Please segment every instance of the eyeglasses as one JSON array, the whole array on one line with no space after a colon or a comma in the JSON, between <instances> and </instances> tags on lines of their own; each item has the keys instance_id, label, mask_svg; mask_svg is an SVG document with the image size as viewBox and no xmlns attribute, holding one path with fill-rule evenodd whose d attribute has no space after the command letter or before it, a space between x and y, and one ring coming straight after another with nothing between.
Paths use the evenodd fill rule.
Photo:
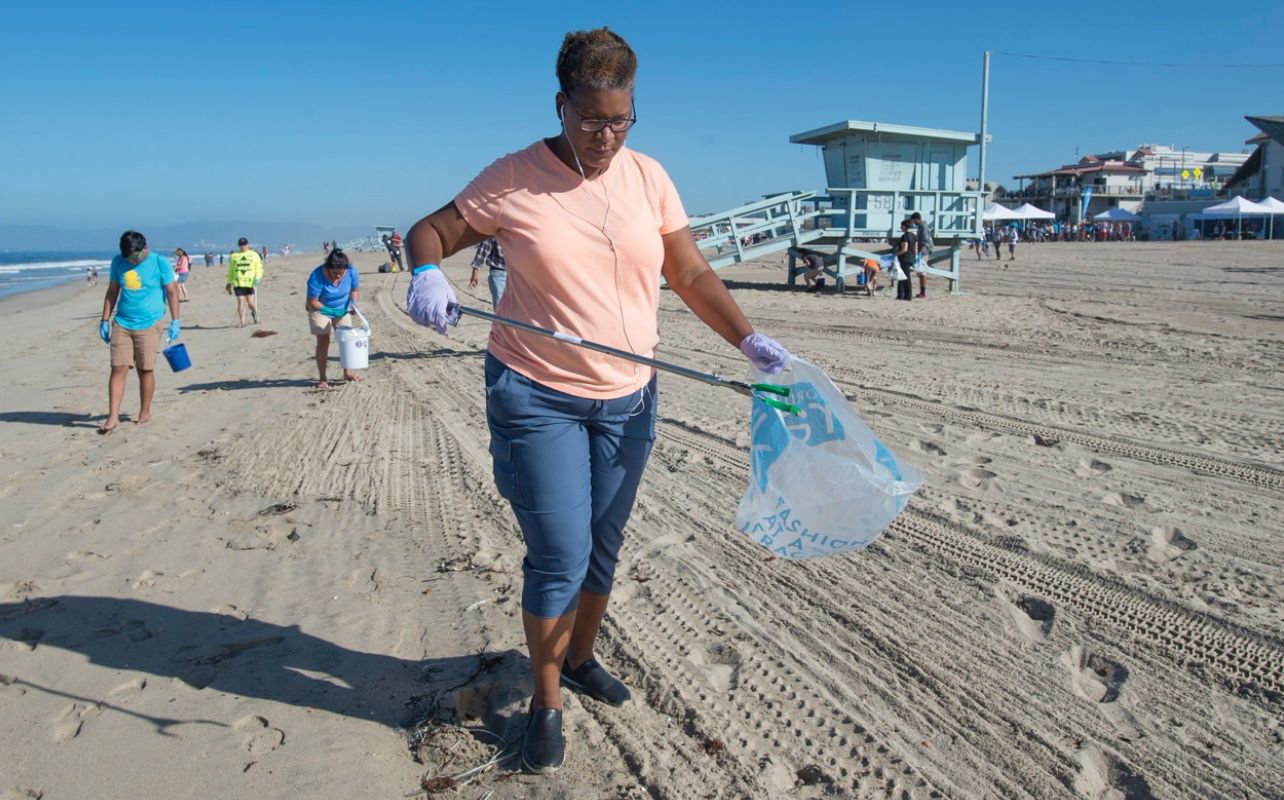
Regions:
<instances>
[{"instance_id":1,"label":"eyeglasses","mask_svg":"<svg viewBox=\"0 0 1284 800\"><path fill-rule=\"evenodd\" d=\"M632 109L632 117L620 119L588 119L581 116L579 111L567 100L566 105L572 109L580 119L580 127L582 131L596 133L608 127L615 133L623 133L629 130L637 121L635 100Z\"/></svg>"}]
</instances>

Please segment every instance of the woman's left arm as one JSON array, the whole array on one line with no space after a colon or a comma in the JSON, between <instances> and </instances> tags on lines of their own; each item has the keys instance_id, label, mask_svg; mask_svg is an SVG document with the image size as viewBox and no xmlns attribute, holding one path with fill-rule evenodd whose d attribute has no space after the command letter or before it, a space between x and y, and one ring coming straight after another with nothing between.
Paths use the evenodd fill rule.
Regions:
<instances>
[{"instance_id":1,"label":"woman's left arm","mask_svg":"<svg viewBox=\"0 0 1284 800\"><path fill-rule=\"evenodd\" d=\"M662 235L665 252L662 273L668 285L699 318L733 346L738 348L746 337L755 332L728 291L697 247L689 227Z\"/></svg>"}]
</instances>

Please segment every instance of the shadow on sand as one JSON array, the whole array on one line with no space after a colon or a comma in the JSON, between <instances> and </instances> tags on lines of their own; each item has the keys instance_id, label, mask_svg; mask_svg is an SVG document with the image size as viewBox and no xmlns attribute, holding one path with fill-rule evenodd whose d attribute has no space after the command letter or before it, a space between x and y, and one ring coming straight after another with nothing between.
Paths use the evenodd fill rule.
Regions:
<instances>
[{"instance_id":1,"label":"shadow on sand","mask_svg":"<svg viewBox=\"0 0 1284 800\"><path fill-rule=\"evenodd\" d=\"M502 732L523 715L522 699L530 692L526 656L515 651L460 655L419 661L352 650L302 631L297 625L282 625L232 615L184 610L135 599L69 595L0 604L0 637L38 648L58 648L100 666L176 679L197 690L207 689L279 702L402 728L433 715L444 720L474 718ZM20 683L43 691L66 694L40 683L40 675L4 675L5 683ZM199 720L163 720L147 717L160 728Z\"/></svg>"},{"instance_id":2,"label":"shadow on sand","mask_svg":"<svg viewBox=\"0 0 1284 800\"><path fill-rule=\"evenodd\" d=\"M96 421L106 419L105 415L97 415L63 412L35 411L15 411L11 412L0 412L0 422L13 422L29 424L97 428Z\"/></svg>"}]
</instances>

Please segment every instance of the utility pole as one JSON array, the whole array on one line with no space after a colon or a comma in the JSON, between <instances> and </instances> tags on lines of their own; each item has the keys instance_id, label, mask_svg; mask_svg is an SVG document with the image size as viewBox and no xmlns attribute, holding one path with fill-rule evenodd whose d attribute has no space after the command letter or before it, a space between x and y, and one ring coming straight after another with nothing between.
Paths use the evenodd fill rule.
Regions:
<instances>
[{"instance_id":1,"label":"utility pole","mask_svg":"<svg viewBox=\"0 0 1284 800\"><path fill-rule=\"evenodd\" d=\"M983 51L983 65L980 126L979 161L978 189L984 196L986 167L988 128L988 89L991 51Z\"/></svg>"}]
</instances>

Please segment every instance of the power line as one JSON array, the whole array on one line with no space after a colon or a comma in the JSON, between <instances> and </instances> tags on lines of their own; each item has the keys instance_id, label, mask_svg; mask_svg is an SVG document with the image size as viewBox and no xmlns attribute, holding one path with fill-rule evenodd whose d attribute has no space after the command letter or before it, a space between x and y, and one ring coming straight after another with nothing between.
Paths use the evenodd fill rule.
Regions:
<instances>
[{"instance_id":1,"label":"power line","mask_svg":"<svg viewBox=\"0 0 1284 800\"><path fill-rule=\"evenodd\" d=\"M1115 60L1070 57L1002 51L994 50L994 54L1012 57L1078 63L1087 63L1123 66L1186 68L1266 69L1284 68L1284 63L1267 63L1257 64L1235 63L1175 62L1150 62Z\"/></svg>"}]
</instances>

